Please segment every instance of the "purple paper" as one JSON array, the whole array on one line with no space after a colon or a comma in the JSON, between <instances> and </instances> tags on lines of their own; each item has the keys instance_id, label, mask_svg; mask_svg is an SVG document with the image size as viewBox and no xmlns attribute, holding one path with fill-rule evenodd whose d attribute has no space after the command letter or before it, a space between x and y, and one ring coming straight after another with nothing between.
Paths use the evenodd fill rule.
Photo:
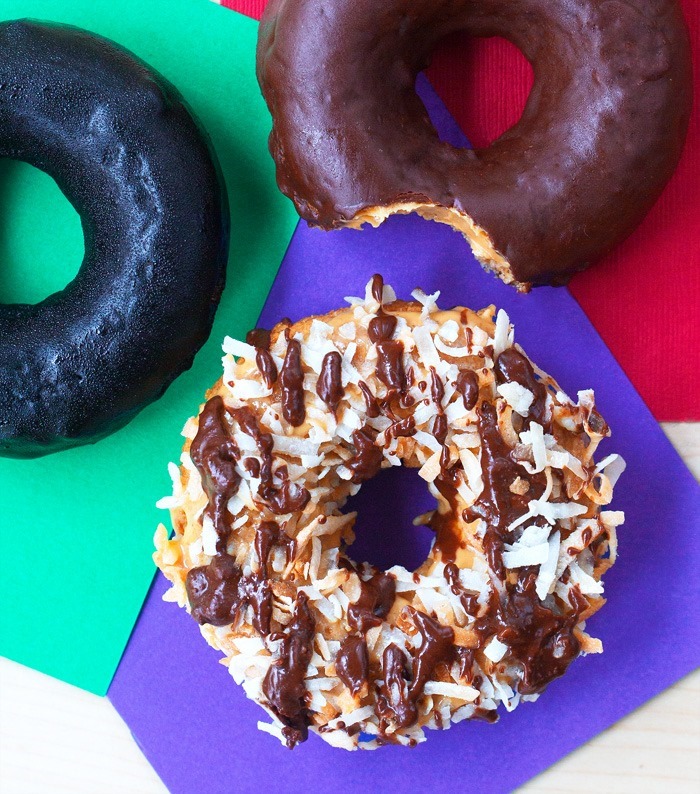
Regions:
<instances>
[{"instance_id":1,"label":"purple paper","mask_svg":"<svg viewBox=\"0 0 700 794\"><path fill-rule=\"evenodd\" d=\"M617 487L613 508L625 510L628 519L620 531L620 560L605 578L607 605L588 622L591 633L604 641L605 654L577 660L564 678L554 682L536 704L523 704L495 726L465 721L445 732L428 732L428 741L413 750L388 746L372 753L349 753L329 747L315 736L291 753L255 727L265 712L247 699L200 635L196 623L174 605L160 601L167 584L160 576L154 584L108 694L159 775L173 793L285 792L317 791L326 786L342 791L393 790L431 792L457 788L481 792L507 792L535 775L695 668L700 660L698 621L698 525L700 489L568 290L541 288L521 296L481 270L463 239L447 227L409 216L392 218L377 230L321 232L299 224L262 314L261 323L269 326L285 315L295 319L337 308L346 294L360 295L372 274L379 271L404 299L414 287L442 291L441 305L465 304L477 309L492 302L507 310L516 327L516 339L539 365L554 376L569 394L593 386L600 410L614 431L600 452L620 451L629 465ZM411 527L411 519L431 503L424 485L413 472L398 470L365 484L352 505L361 511L359 537L351 553L381 565L420 563L431 540L425 529ZM440 132L457 145L465 141L425 80L419 88ZM394 527L378 538L379 526Z\"/></svg>"}]
</instances>

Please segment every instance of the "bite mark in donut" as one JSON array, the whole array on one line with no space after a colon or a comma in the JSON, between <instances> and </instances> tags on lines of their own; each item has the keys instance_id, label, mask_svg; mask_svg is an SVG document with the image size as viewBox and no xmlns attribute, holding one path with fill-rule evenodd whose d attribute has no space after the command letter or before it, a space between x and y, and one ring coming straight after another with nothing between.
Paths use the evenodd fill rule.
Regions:
<instances>
[{"instance_id":1,"label":"bite mark in donut","mask_svg":"<svg viewBox=\"0 0 700 794\"><path fill-rule=\"evenodd\" d=\"M172 381L191 365L195 354L208 337L224 283L228 249L229 215L224 184L210 143L173 85L130 53L107 40L77 28L22 19L0 23L0 156L25 161L51 175L81 217L85 240L85 256L76 278L64 289L35 305L0 305L0 456L32 457L95 441L127 424L144 406L160 397Z\"/></svg>"},{"instance_id":2,"label":"bite mark in donut","mask_svg":"<svg viewBox=\"0 0 700 794\"><path fill-rule=\"evenodd\" d=\"M466 237L481 264L522 291L538 284L563 284L631 233L655 201L675 167L682 149L692 102L689 39L677 0L434 0L407 3L402 0L271 0L266 7L259 31L257 69L259 83L274 120L269 147L276 164L279 186L309 223L325 229L381 224L389 215L411 213L452 226ZM501 36L515 43L533 66L534 84L520 120L490 145L478 150L459 149L440 141L414 88L417 74L425 68L438 41L459 29L480 37Z\"/></svg>"},{"instance_id":3,"label":"bite mark in donut","mask_svg":"<svg viewBox=\"0 0 700 794\"><path fill-rule=\"evenodd\" d=\"M494 721L498 704L511 711L524 697L532 700L580 654L601 651L600 643L585 634L585 620L603 604L601 575L614 562L620 513L602 510L624 465L615 454L595 464L595 447L610 431L595 409L592 391L580 392L576 404L514 344L513 331L504 312L438 309L435 296L414 291L415 302L400 302L377 276L349 308L273 328L267 348L276 367L282 367L293 345L296 388L305 413L301 424L284 418L286 384L269 384L252 345L226 338L223 378L212 389L198 418L187 421L181 468L171 466L175 493L159 503L171 509L175 535L171 540L162 525L156 534L156 562L174 585L168 596L192 612L208 642L224 653L232 676L274 719L262 728L292 747L312 731L337 747L370 749L388 742L411 746L425 739L423 728L444 728L467 717ZM384 572L348 557L355 514L342 512L347 499L382 468L394 465L416 466L437 501L436 509L417 519L435 531L429 558L414 572L397 565ZM403 376L393 381L382 363L382 345L389 340L400 350ZM326 390L329 355L340 359L339 389ZM223 492L227 499L222 531L217 504Z\"/></svg>"}]
</instances>

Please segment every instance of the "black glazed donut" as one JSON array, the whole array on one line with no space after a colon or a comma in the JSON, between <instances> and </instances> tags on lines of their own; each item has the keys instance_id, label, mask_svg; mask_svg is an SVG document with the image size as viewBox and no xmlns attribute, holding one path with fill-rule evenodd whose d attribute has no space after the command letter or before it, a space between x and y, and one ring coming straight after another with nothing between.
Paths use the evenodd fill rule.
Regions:
<instances>
[{"instance_id":1,"label":"black glazed donut","mask_svg":"<svg viewBox=\"0 0 700 794\"><path fill-rule=\"evenodd\" d=\"M98 440L125 425L146 405L161 396L174 378L191 366L195 354L208 337L224 283L228 248L229 220L227 197L217 162L206 136L191 115L178 91L166 80L128 52L109 41L77 28L23 19L0 23L0 156L27 162L51 175L81 217L86 253L77 276L66 288L35 305L0 303L0 456L33 457Z\"/></svg>"}]
</instances>

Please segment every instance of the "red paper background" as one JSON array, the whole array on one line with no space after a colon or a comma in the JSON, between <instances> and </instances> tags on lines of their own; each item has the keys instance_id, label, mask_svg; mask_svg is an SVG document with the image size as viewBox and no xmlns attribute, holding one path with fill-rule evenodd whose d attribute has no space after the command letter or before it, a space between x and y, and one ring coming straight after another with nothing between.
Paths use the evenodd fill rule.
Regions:
<instances>
[{"instance_id":1,"label":"red paper background","mask_svg":"<svg viewBox=\"0 0 700 794\"><path fill-rule=\"evenodd\" d=\"M700 323L697 315L700 304L700 114L697 101L700 82L700 0L680 0L690 29L694 63L695 104L685 150L677 171L653 209L632 236L597 265L573 279L569 288L659 421L700 420ZM429 70L429 78L474 145L485 145L518 120L532 81L531 68L516 48L501 39L473 40L461 35L442 43ZM226 6L259 19L266 0L222 0Z\"/></svg>"}]
</instances>

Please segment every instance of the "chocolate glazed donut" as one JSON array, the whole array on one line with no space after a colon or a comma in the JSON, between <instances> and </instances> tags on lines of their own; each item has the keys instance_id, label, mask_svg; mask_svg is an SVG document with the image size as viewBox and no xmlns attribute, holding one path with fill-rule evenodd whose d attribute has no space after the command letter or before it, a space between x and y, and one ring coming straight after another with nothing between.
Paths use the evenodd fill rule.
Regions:
<instances>
[{"instance_id":1,"label":"chocolate glazed donut","mask_svg":"<svg viewBox=\"0 0 700 794\"><path fill-rule=\"evenodd\" d=\"M86 253L77 276L66 288L36 305L0 305L0 455L30 458L96 440L122 427L184 371L208 336L225 279L229 217L225 188L206 136L193 119L175 88L129 53L106 40L75 28L25 20L0 23L0 155L28 162L52 176L81 217Z\"/></svg>"},{"instance_id":2,"label":"chocolate glazed donut","mask_svg":"<svg viewBox=\"0 0 700 794\"><path fill-rule=\"evenodd\" d=\"M688 35L676 0L333 0L271 0L262 19L258 45L258 79L275 122L269 145L277 165L279 186L306 220L325 229L379 223L392 213L412 211L454 227L466 236L483 265L523 291L536 284L562 284L628 235L648 211L669 178L680 156L690 113L691 81ZM440 142L414 89L416 75L428 65L431 53L441 38L460 29L479 37L501 36L515 43L534 67L534 84L520 121L488 147L471 152Z\"/></svg>"}]
</instances>

